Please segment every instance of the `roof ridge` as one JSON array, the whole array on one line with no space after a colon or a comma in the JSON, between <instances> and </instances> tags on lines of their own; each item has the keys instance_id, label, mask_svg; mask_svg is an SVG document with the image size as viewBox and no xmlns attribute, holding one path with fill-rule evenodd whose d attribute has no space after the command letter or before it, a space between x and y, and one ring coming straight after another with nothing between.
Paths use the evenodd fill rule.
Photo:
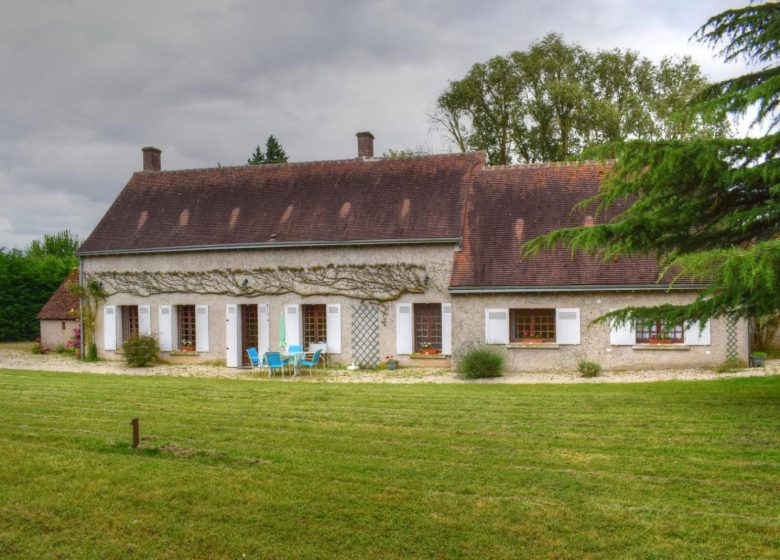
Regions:
<instances>
[{"instance_id":1,"label":"roof ridge","mask_svg":"<svg viewBox=\"0 0 780 560\"><path fill-rule=\"evenodd\" d=\"M428 158L472 157L481 155L484 161L484 152L480 151L474 151L472 152L460 152L433 154L422 154L399 158L387 158L381 157L317 160L294 162L278 163L254 165L247 164L224 166L192 168L168 169L156 171L147 171L141 170L134 173L151 174L204 171L223 170L229 170L253 168L264 169L275 169L287 167L302 167L326 164L343 164L382 163L409 160L418 160Z\"/></svg>"},{"instance_id":2,"label":"roof ridge","mask_svg":"<svg viewBox=\"0 0 780 560\"><path fill-rule=\"evenodd\" d=\"M606 160L584 160L562 161L534 162L523 162L501 165L485 165L484 170L499 170L523 168L543 168L548 167L552 168L561 167L569 167L584 166L599 165L603 166L613 164L617 161L613 159Z\"/></svg>"}]
</instances>

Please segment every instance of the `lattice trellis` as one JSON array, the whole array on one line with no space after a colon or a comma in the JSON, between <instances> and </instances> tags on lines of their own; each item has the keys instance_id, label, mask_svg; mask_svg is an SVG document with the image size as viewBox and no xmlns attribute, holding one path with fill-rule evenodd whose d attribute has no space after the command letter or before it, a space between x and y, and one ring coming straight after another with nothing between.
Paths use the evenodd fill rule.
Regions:
<instances>
[{"instance_id":1,"label":"lattice trellis","mask_svg":"<svg viewBox=\"0 0 780 560\"><path fill-rule=\"evenodd\" d=\"M354 363L362 368L370 368L377 367L380 361L379 342L379 333L380 311L378 304L364 302L358 305L352 306L352 350Z\"/></svg>"},{"instance_id":2,"label":"lattice trellis","mask_svg":"<svg viewBox=\"0 0 780 560\"><path fill-rule=\"evenodd\" d=\"M736 319L732 318L728 318L726 331L727 337L726 345L727 353L727 357L735 359L738 357L738 348L737 325Z\"/></svg>"}]
</instances>

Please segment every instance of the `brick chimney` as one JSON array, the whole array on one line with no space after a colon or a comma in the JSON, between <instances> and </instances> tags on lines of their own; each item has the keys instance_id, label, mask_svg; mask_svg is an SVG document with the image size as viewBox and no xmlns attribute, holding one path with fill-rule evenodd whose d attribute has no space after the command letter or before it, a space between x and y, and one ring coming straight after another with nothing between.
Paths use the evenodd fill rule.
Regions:
<instances>
[{"instance_id":1,"label":"brick chimney","mask_svg":"<svg viewBox=\"0 0 780 560\"><path fill-rule=\"evenodd\" d=\"M371 132L365 131L356 133L358 140L358 158L373 158L374 154L373 144L374 136Z\"/></svg>"},{"instance_id":2,"label":"brick chimney","mask_svg":"<svg viewBox=\"0 0 780 560\"><path fill-rule=\"evenodd\" d=\"M161 171L161 150L157 148L149 146L149 147L142 147L143 157L143 171Z\"/></svg>"}]
</instances>

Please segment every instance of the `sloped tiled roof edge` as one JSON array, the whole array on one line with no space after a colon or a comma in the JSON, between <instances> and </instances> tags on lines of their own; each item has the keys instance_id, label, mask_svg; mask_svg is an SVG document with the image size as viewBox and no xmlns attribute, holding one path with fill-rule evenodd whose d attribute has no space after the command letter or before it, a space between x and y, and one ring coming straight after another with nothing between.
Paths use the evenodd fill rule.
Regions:
<instances>
[{"instance_id":1,"label":"sloped tiled roof edge","mask_svg":"<svg viewBox=\"0 0 780 560\"><path fill-rule=\"evenodd\" d=\"M75 269L66 277L37 315L37 320L72 320L78 317L79 299L70 290L69 286L79 282L78 269Z\"/></svg>"},{"instance_id":2,"label":"sloped tiled roof edge","mask_svg":"<svg viewBox=\"0 0 780 560\"><path fill-rule=\"evenodd\" d=\"M484 153L468 153L416 157L393 160L369 159L162 171L136 172L77 253L81 255L159 251L289 247L293 246L447 242L456 242L461 236L463 209L473 170L484 165Z\"/></svg>"},{"instance_id":3,"label":"sloped tiled roof edge","mask_svg":"<svg viewBox=\"0 0 780 560\"><path fill-rule=\"evenodd\" d=\"M462 250L455 254L450 289L452 293L551 291L635 289L667 289L672 280L671 275L660 279L656 259L648 256L626 256L606 263L598 256L572 252L560 247L543 250L532 258L523 257L523 243L558 229L606 222L626 208L626 203L616 204L607 215L597 215L594 210L576 208L578 203L597 194L604 175L615 162L583 161L522 164L483 167L476 171L464 215ZM694 285L683 279L673 284L679 289L693 289Z\"/></svg>"}]
</instances>

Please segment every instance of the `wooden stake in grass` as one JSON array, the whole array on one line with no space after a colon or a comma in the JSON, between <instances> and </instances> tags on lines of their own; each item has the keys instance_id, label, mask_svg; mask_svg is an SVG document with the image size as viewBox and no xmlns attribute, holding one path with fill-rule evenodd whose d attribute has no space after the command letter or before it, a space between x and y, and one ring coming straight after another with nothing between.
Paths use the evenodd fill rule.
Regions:
<instances>
[{"instance_id":1,"label":"wooden stake in grass","mask_svg":"<svg viewBox=\"0 0 780 560\"><path fill-rule=\"evenodd\" d=\"M139 445L139 420L136 416L136 418L132 419L130 423L133 428L133 448L137 448Z\"/></svg>"}]
</instances>

